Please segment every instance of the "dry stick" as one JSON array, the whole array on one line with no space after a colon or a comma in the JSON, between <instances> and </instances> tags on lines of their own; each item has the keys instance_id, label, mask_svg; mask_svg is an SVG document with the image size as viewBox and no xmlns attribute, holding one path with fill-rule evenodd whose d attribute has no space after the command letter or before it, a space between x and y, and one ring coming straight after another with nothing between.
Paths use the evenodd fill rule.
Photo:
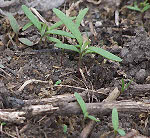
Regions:
<instances>
[{"instance_id":1,"label":"dry stick","mask_svg":"<svg viewBox=\"0 0 150 138\"><path fill-rule=\"evenodd\" d=\"M23 123L29 114L29 112L31 116L35 116L40 114L44 114L44 115L48 114L53 113L56 115L69 116L74 115L78 115L82 113L81 109L77 103L59 103L61 104L57 107L53 107L52 105L33 105L24 107L21 111L15 111L11 109L10 110L6 109L0 109L0 120L5 121L16 123ZM87 110L89 114L98 115L98 114L101 116L110 114L113 108L116 107L118 111L125 112L134 113L149 112L150 110L150 103L139 102L135 102L130 100L125 100L127 101L115 101L111 102L93 103L86 103Z\"/></svg>"}]
</instances>

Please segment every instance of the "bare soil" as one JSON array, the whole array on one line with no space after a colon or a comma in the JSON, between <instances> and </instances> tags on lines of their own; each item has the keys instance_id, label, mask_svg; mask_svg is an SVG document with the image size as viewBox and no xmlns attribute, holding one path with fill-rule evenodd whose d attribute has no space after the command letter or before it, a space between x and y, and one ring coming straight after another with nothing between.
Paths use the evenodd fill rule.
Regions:
<instances>
[{"instance_id":1,"label":"bare soil","mask_svg":"<svg viewBox=\"0 0 150 138\"><path fill-rule=\"evenodd\" d=\"M23 122L9 119L4 120L2 115L0 114L1 123L6 122L4 126L1 124L0 137L5 138L9 137L18 138L74 138L81 137L84 128L91 125L92 129L85 131L91 133L87 136L90 138L99 138L106 137L111 138L116 137L111 133L113 130L111 120L111 110L118 101L119 121L119 127L123 129L128 134L133 129L139 132L141 138L144 137L150 137L150 122L149 124L150 84L150 27L150 10L146 11L143 20L140 13L125 8L126 5L130 5L133 1L127 0L129 1L121 1L119 7L106 3L97 5L90 2L85 2L81 3L70 12L71 16L77 15L80 9L87 7L89 8L88 14L85 17L80 30L85 33L90 33L89 37L91 41L91 45L103 48L122 58L124 60L120 63L104 59L101 55L88 55L83 58L81 68L84 75L82 76L78 69L78 54L71 51L58 49L54 47L54 44L50 42L42 43L38 43L31 47L28 47L22 44L16 45L11 42L15 42L11 28L7 19L3 15L0 19L0 39L0 65L4 65L0 69L0 113L9 110L8 114L11 112L26 112L25 119ZM94 123L89 120L83 121L83 115L74 98L70 100L71 97L74 92L82 93L85 101L89 105L88 109L91 114L100 119L100 122ZM37 113L41 108L37 109L37 112L33 115L32 111L28 107L32 105L45 105L41 100L56 98L58 96L62 96L68 95L68 101L58 101L51 103L54 107L59 107L59 111L44 111ZM106 107L104 101L108 96L116 87L121 91L122 77L127 84L131 79L133 81L128 89L119 95L116 101L110 101L110 107ZM28 38L36 43L39 40L40 36L37 30L34 27L24 32L20 30L19 37L24 37ZM41 15L49 22L53 23L58 20L51 10L45 13L41 12ZM16 19L22 27L28 19L23 15L15 15ZM68 9L73 1L68 1L60 7L58 8L63 10ZM114 13L118 7L119 13L119 27L115 23L115 18ZM135 106L126 107L122 102L127 101L135 102ZM22 89L18 89L28 80L32 81ZM66 134L63 131L63 124L67 125L68 129ZM61 85L56 87L55 83L59 80L61 80ZM137 102L141 102L142 106L136 107ZM92 104L97 108L90 108L90 104ZM10 35L13 40L9 41L8 36ZM69 41L64 38L59 38L66 42ZM37 98L40 102L34 102L31 100L36 100ZM91 25L88 24L93 24L93 30ZM28 100L31 104L27 104ZM102 105L96 105L100 103ZM94 29L96 33L93 32ZM101 107L100 109L96 107Z\"/></svg>"}]
</instances>

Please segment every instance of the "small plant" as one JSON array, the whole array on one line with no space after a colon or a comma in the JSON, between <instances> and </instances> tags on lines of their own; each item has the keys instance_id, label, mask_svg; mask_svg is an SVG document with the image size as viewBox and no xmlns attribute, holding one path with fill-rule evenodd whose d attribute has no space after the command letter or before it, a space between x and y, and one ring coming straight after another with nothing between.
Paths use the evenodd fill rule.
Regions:
<instances>
[{"instance_id":1,"label":"small plant","mask_svg":"<svg viewBox=\"0 0 150 138\"><path fill-rule=\"evenodd\" d=\"M110 60L119 61L119 62L123 60L117 56L116 56L113 54L101 48L92 46L87 46L90 45L90 41L88 40L84 41L82 37L81 32L80 33L79 28L80 24L88 10L88 8L86 8L80 11L74 22L62 12L59 10L55 8L54 7L53 11L60 19L66 26L77 41L77 45L71 45L62 43L61 41L57 43L56 44L55 46L59 48L66 49L68 49L79 53L79 57L78 68L80 68L81 62L82 57L87 54L92 53L96 53L103 56L104 57L110 59ZM69 37L72 38L73 38L73 37Z\"/></svg>"},{"instance_id":2,"label":"small plant","mask_svg":"<svg viewBox=\"0 0 150 138\"><path fill-rule=\"evenodd\" d=\"M74 94L77 100L77 101L79 104L81 108L84 115L84 121L87 117L88 118L97 122L101 121L95 118L95 117L88 114L85 102L84 101L80 95L76 92Z\"/></svg>"},{"instance_id":3,"label":"small plant","mask_svg":"<svg viewBox=\"0 0 150 138\"><path fill-rule=\"evenodd\" d=\"M129 86L133 80L130 80L125 86L125 82L123 78L122 79L122 85L121 92L124 92Z\"/></svg>"},{"instance_id":4,"label":"small plant","mask_svg":"<svg viewBox=\"0 0 150 138\"><path fill-rule=\"evenodd\" d=\"M67 131L67 125L63 124L63 131L66 135Z\"/></svg>"},{"instance_id":5,"label":"small plant","mask_svg":"<svg viewBox=\"0 0 150 138\"><path fill-rule=\"evenodd\" d=\"M124 136L125 135L125 131L121 129L119 129L119 125L118 112L116 108L113 108L112 113L112 123L115 135L117 135L118 132L121 136Z\"/></svg>"},{"instance_id":6,"label":"small plant","mask_svg":"<svg viewBox=\"0 0 150 138\"><path fill-rule=\"evenodd\" d=\"M59 80L55 82L55 86L56 86L60 84L61 84L61 80Z\"/></svg>"},{"instance_id":7,"label":"small plant","mask_svg":"<svg viewBox=\"0 0 150 138\"><path fill-rule=\"evenodd\" d=\"M13 30L16 35L15 40L16 38L16 43L18 43L18 40L22 43L28 46L32 46L33 44L31 41L25 38L18 38L19 31L20 29L18 28L20 28L16 20L13 16L12 14L7 14L7 16L9 20L11 26Z\"/></svg>"},{"instance_id":8,"label":"small plant","mask_svg":"<svg viewBox=\"0 0 150 138\"><path fill-rule=\"evenodd\" d=\"M140 6L137 5L137 1L136 3L135 1L133 6L127 6L128 9L136 11L143 13L149 9L150 9L150 5L148 1L149 0L145 0L145 1L140 3Z\"/></svg>"},{"instance_id":9,"label":"small plant","mask_svg":"<svg viewBox=\"0 0 150 138\"><path fill-rule=\"evenodd\" d=\"M56 43L60 42L60 40L53 37L50 37L49 34L53 34L60 35L68 37L75 38L73 35L67 32L60 30L55 29L63 24L63 22L61 21L57 22L51 26L49 26L45 23L39 21L39 20L32 12L27 6L23 5L22 4L22 9L30 21L30 22L26 24L23 28L23 31L32 26L33 25L37 28L40 33L41 37L41 42L43 37L44 39L44 37L48 39L49 41L58 42ZM75 19L74 17L70 19Z\"/></svg>"}]
</instances>

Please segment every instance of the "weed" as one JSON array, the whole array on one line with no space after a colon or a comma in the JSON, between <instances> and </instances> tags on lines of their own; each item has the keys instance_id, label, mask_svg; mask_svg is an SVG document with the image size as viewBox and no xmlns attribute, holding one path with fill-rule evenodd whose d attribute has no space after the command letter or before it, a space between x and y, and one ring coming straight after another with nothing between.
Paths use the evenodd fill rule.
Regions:
<instances>
[{"instance_id":1,"label":"weed","mask_svg":"<svg viewBox=\"0 0 150 138\"><path fill-rule=\"evenodd\" d=\"M137 1L136 3L135 1L133 6L127 6L128 9L136 11L143 13L149 9L150 9L150 5L148 1L149 0L145 0L145 1L140 3L140 6L137 5Z\"/></svg>"},{"instance_id":2,"label":"weed","mask_svg":"<svg viewBox=\"0 0 150 138\"><path fill-rule=\"evenodd\" d=\"M67 131L67 128L68 130L67 125L63 124L63 131L66 135Z\"/></svg>"},{"instance_id":3,"label":"weed","mask_svg":"<svg viewBox=\"0 0 150 138\"><path fill-rule=\"evenodd\" d=\"M121 136L124 136L125 135L125 131L121 129L119 129L119 125L118 112L116 108L113 108L112 113L112 123L115 135L117 135L118 132Z\"/></svg>"},{"instance_id":4,"label":"weed","mask_svg":"<svg viewBox=\"0 0 150 138\"><path fill-rule=\"evenodd\" d=\"M95 118L95 117L88 114L85 102L84 101L80 95L76 92L74 94L77 100L77 101L79 104L81 108L84 115L84 121L87 117L88 118L97 122L101 121Z\"/></svg>"},{"instance_id":5,"label":"weed","mask_svg":"<svg viewBox=\"0 0 150 138\"><path fill-rule=\"evenodd\" d=\"M41 42L42 40L42 38L45 37L50 41L52 41L58 43L60 42L60 40L56 38L48 36L49 34L53 34L60 35L68 37L75 38L73 35L67 32L60 30L55 29L63 24L63 22L61 21L57 22L51 26L49 26L45 23L39 21L38 19L27 6L23 5L22 4L22 9L30 21L30 22L26 24L23 28L23 31L32 26L33 25L37 28L40 33L41 37ZM75 17L70 18L73 19L75 19Z\"/></svg>"},{"instance_id":6,"label":"weed","mask_svg":"<svg viewBox=\"0 0 150 138\"><path fill-rule=\"evenodd\" d=\"M123 78L122 79L122 85L121 92L124 92L129 86L133 80L130 80L125 86L125 82Z\"/></svg>"},{"instance_id":7,"label":"weed","mask_svg":"<svg viewBox=\"0 0 150 138\"><path fill-rule=\"evenodd\" d=\"M18 37L19 31L20 29L18 28L20 28L16 20L13 16L12 14L7 14L7 16L9 20L11 26L13 30L16 35L16 43L18 43L18 40L22 43L28 46L32 46L33 44L31 41L25 38L20 38Z\"/></svg>"},{"instance_id":8,"label":"weed","mask_svg":"<svg viewBox=\"0 0 150 138\"><path fill-rule=\"evenodd\" d=\"M55 85L57 85L61 84L61 80L59 80L55 82Z\"/></svg>"},{"instance_id":9,"label":"weed","mask_svg":"<svg viewBox=\"0 0 150 138\"><path fill-rule=\"evenodd\" d=\"M82 57L87 54L92 53L96 53L103 56L104 57L110 59L110 60L119 61L119 62L123 60L117 56L116 56L113 54L101 48L92 46L87 46L90 45L90 41L88 40L86 40L85 43L82 37L80 30L79 32L79 27L81 22L83 19L85 15L88 11L88 8L86 8L80 11L78 15L75 20L75 23L68 17L62 12L59 10L55 8L54 7L53 11L60 19L66 26L70 31L71 32L71 36L72 36L76 39L78 44L76 45L71 45L62 43L61 41L57 43L56 44L55 46L59 48L66 49L68 49L79 53L79 57L78 68L80 68L81 62ZM70 37L68 34L68 37L72 38L73 38L73 37Z\"/></svg>"}]
</instances>

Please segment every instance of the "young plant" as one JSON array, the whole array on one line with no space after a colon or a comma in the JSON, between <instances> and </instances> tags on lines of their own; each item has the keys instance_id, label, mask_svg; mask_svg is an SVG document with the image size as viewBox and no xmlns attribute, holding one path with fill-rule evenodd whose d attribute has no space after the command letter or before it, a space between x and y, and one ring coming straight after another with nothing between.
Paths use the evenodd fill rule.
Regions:
<instances>
[{"instance_id":1,"label":"young plant","mask_svg":"<svg viewBox=\"0 0 150 138\"><path fill-rule=\"evenodd\" d=\"M123 78L122 79L122 85L121 92L124 92L129 86L133 80L130 80L125 86L125 82Z\"/></svg>"},{"instance_id":2,"label":"young plant","mask_svg":"<svg viewBox=\"0 0 150 138\"><path fill-rule=\"evenodd\" d=\"M66 135L67 131L67 128L68 130L67 125L63 124L63 131Z\"/></svg>"},{"instance_id":3,"label":"young plant","mask_svg":"<svg viewBox=\"0 0 150 138\"><path fill-rule=\"evenodd\" d=\"M143 3L142 1L138 7L137 2L136 3L135 1L133 6L127 6L128 9L140 12L141 14L141 20L144 21L144 15L147 10L150 9L150 3L147 1L149 0L145 0Z\"/></svg>"},{"instance_id":4,"label":"young plant","mask_svg":"<svg viewBox=\"0 0 150 138\"><path fill-rule=\"evenodd\" d=\"M88 118L94 121L98 122L101 121L95 118L95 117L88 114L85 102L84 101L80 95L76 92L74 94L77 100L77 101L79 104L81 108L84 115L84 121L87 117Z\"/></svg>"},{"instance_id":5,"label":"young plant","mask_svg":"<svg viewBox=\"0 0 150 138\"><path fill-rule=\"evenodd\" d=\"M26 24L23 28L23 31L32 26L33 25L37 28L40 33L41 37L41 41L43 37L45 37L50 41L52 41L58 43L60 42L60 40L53 37L50 37L49 34L53 34L60 35L68 37L75 38L73 35L67 32L60 30L55 29L63 24L63 22L61 21L57 22L51 26L49 26L45 23L39 21L39 20L32 12L27 6L23 5L22 4L22 9L30 21L30 22ZM72 19L72 20L76 18L74 17L70 19Z\"/></svg>"},{"instance_id":6,"label":"young plant","mask_svg":"<svg viewBox=\"0 0 150 138\"><path fill-rule=\"evenodd\" d=\"M124 136L125 135L125 131L121 129L119 129L119 125L118 112L116 108L113 108L112 113L112 123L115 135L117 135L118 132L121 136Z\"/></svg>"},{"instance_id":7,"label":"young plant","mask_svg":"<svg viewBox=\"0 0 150 138\"><path fill-rule=\"evenodd\" d=\"M31 41L25 38L20 38L18 37L19 31L20 29L18 28L20 28L19 25L16 20L13 16L12 14L7 14L8 19L13 30L16 35L15 39L16 37L16 43L18 43L18 40L22 43L28 46L32 46L33 44Z\"/></svg>"},{"instance_id":8,"label":"young plant","mask_svg":"<svg viewBox=\"0 0 150 138\"><path fill-rule=\"evenodd\" d=\"M104 57L110 59L110 60L119 61L119 62L123 60L117 56L116 56L113 54L101 48L92 46L89 46L90 42L89 40L84 41L81 33L79 30L79 28L80 24L88 10L88 8L86 8L80 11L74 22L62 12L59 10L55 8L54 7L53 11L60 19L66 26L70 31L72 35L77 40L77 45L73 45L67 44L62 43L61 41L57 43L56 44L55 46L59 48L66 49L68 49L79 53L79 60L78 64L79 64L78 68L80 68L81 62L82 57L87 54L91 53L95 53L96 55L96 53L103 56ZM73 37L69 37L72 38L73 38Z\"/></svg>"},{"instance_id":9,"label":"young plant","mask_svg":"<svg viewBox=\"0 0 150 138\"><path fill-rule=\"evenodd\" d=\"M150 9L150 5L148 1L149 0L145 0L145 1L140 3L140 6L137 5L137 1L136 3L135 1L133 6L127 6L128 9L136 11L143 13L149 9Z\"/></svg>"}]
</instances>

